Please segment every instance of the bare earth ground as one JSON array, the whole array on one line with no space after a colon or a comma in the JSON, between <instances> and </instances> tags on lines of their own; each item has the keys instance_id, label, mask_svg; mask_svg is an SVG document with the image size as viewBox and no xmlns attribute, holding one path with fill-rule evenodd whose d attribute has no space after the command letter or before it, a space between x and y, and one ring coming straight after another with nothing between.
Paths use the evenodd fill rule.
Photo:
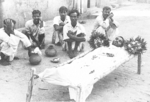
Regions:
<instances>
[{"instance_id":1,"label":"bare earth ground","mask_svg":"<svg viewBox=\"0 0 150 102\"><path fill-rule=\"evenodd\" d=\"M150 36L149 32L150 32L150 4L144 4L126 3L120 8L114 10L115 18L120 24L119 28L120 30L120 35L127 39L138 35L142 36L147 42L147 52L143 54L142 58L143 62L141 75L137 75L137 59L136 57L128 62L122 65L117 69L96 83L90 96L88 97L87 102L150 102L150 62L149 64L150 58L150 39L149 41ZM0 65L0 102L25 102L28 83L30 76L30 68L35 67L38 73L42 71L46 68L50 68L59 64L54 64L50 62L51 58L45 57L44 50L43 51L43 58L41 64L37 66L33 66L29 65L27 53L24 49L19 49L18 55L20 58L20 60L13 61L11 66L7 66L5 67ZM69 99L69 95L67 87L58 86L36 80L34 86L32 100L31 102L50 102L59 101L57 102L66 101ZM51 41L52 29L52 21L48 21L46 40L48 45ZM90 34L93 26L94 19L88 19L86 24L84 24L87 32L87 38ZM65 53L57 46L58 51L58 55L61 59L61 63L69 59ZM89 45L87 43L86 50L89 50Z\"/></svg>"}]
</instances>

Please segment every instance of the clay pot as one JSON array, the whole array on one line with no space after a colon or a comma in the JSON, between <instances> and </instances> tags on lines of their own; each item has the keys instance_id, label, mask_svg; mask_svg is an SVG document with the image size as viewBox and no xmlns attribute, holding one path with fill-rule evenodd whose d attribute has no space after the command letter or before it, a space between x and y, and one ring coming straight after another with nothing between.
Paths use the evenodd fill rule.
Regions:
<instances>
[{"instance_id":1,"label":"clay pot","mask_svg":"<svg viewBox=\"0 0 150 102\"><path fill-rule=\"evenodd\" d=\"M57 54L57 52L55 48L54 49L54 45L49 45L47 49L45 51L46 56L51 57L55 57Z\"/></svg>"},{"instance_id":2,"label":"clay pot","mask_svg":"<svg viewBox=\"0 0 150 102\"><path fill-rule=\"evenodd\" d=\"M36 53L31 53L31 55L29 59L30 64L33 65L38 65L41 61L41 57Z\"/></svg>"}]
</instances>

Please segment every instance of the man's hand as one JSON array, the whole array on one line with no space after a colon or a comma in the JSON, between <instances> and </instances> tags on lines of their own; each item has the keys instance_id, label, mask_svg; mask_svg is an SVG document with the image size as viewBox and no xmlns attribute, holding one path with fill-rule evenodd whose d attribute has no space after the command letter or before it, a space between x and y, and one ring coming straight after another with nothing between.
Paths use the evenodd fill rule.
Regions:
<instances>
[{"instance_id":1,"label":"man's hand","mask_svg":"<svg viewBox=\"0 0 150 102\"><path fill-rule=\"evenodd\" d=\"M69 29L68 33L74 35L76 35L77 31L73 32L70 30Z\"/></svg>"},{"instance_id":2,"label":"man's hand","mask_svg":"<svg viewBox=\"0 0 150 102\"><path fill-rule=\"evenodd\" d=\"M37 46L37 47L41 48L39 41L38 42L32 34L30 36L34 43L35 42Z\"/></svg>"},{"instance_id":3,"label":"man's hand","mask_svg":"<svg viewBox=\"0 0 150 102\"><path fill-rule=\"evenodd\" d=\"M108 17L109 18L111 18L115 15L111 12Z\"/></svg>"},{"instance_id":4,"label":"man's hand","mask_svg":"<svg viewBox=\"0 0 150 102\"><path fill-rule=\"evenodd\" d=\"M64 26L65 24L66 23L63 22L59 23L59 26Z\"/></svg>"},{"instance_id":5,"label":"man's hand","mask_svg":"<svg viewBox=\"0 0 150 102\"><path fill-rule=\"evenodd\" d=\"M40 20L40 28L44 27L42 26L44 25L42 20Z\"/></svg>"},{"instance_id":6,"label":"man's hand","mask_svg":"<svg viewBox=\"0 0 150 102\"><path fill-rule=\"evenodd\" d=\"M90 33L92 33L93 36L96 32L96 30L94 30Z\"/></svg>"},{"instance_id":7,"label":"man's hand","mask_svg":"<svg viewBox=\"0 0 150 102\"><path fill-rule=\"evenodd\" d=\"M85 37L85 34L83 33L81 33L76 36L78 37Z\"/></svg>"}]
</instances>

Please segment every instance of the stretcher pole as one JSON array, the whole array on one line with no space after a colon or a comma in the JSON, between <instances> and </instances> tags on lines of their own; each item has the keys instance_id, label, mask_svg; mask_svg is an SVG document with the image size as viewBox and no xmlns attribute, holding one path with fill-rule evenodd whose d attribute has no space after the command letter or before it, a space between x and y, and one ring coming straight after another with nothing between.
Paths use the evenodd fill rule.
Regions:
<instances>
[{"instance_id":1,"label":"stretcher pole","mask_svg":"<svg viewBox=\"0 0 150 102\"><path fill-rule=\"evenodd\" d=\"M137 73L140 74L141 74L141 63L142 61L141 54L142 53L138 54L138 60L137 58L138 65L138 69Z\"/></svg>"},{"instance_id":2,"label":"stretcher pole","mask_svg":"<svg viewBox=\"0 0 150 102\"><path fill-rule=\"evenodd\" d=\"M26 102L30 102L31 100L33 87L34 75L34 70L31 69L31 77L28 83L28 88L26 96Z\"/></svg>"}]
</instances>

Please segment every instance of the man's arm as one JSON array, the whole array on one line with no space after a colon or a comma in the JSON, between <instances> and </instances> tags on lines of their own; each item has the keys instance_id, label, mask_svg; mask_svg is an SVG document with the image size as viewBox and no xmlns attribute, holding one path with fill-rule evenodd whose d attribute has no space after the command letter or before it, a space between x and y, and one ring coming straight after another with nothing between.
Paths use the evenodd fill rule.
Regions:
<instances>
[{"instance_id":1,"label":"man's arm","mask_svg":"<svg viewBox=\"0 0 150 102\"><path fill-rule=\"evenodd\" d=\"M59 23L59 17L57 15L53 20L53 26L56 31L62 31L63 29L64 23Z\"/></svg>"},{"instance_id":2,"label":"man's arm","mask_svg":"<svg viewBox=\"0 0 150 102\"><path fill-rule=\"evenodd\" d=\"M76 41L83 42L86 40L84 36L86 34L82 34L83 36L78 37L80 36L76 36L76 34L77 32L68 31L67 35L68 35L69 38Z\"/></svg>"},{"instance_id":3,"label":"man's arm","mask_svg":"<svg viewBox=\"0 0 150 102\"><path fill-rule=\"evenodd\" d=\"M63 26L60 26L55 24L54 27L55 30L58 31L62 31L63 30Z\"/></svg>"}]
</instances>

